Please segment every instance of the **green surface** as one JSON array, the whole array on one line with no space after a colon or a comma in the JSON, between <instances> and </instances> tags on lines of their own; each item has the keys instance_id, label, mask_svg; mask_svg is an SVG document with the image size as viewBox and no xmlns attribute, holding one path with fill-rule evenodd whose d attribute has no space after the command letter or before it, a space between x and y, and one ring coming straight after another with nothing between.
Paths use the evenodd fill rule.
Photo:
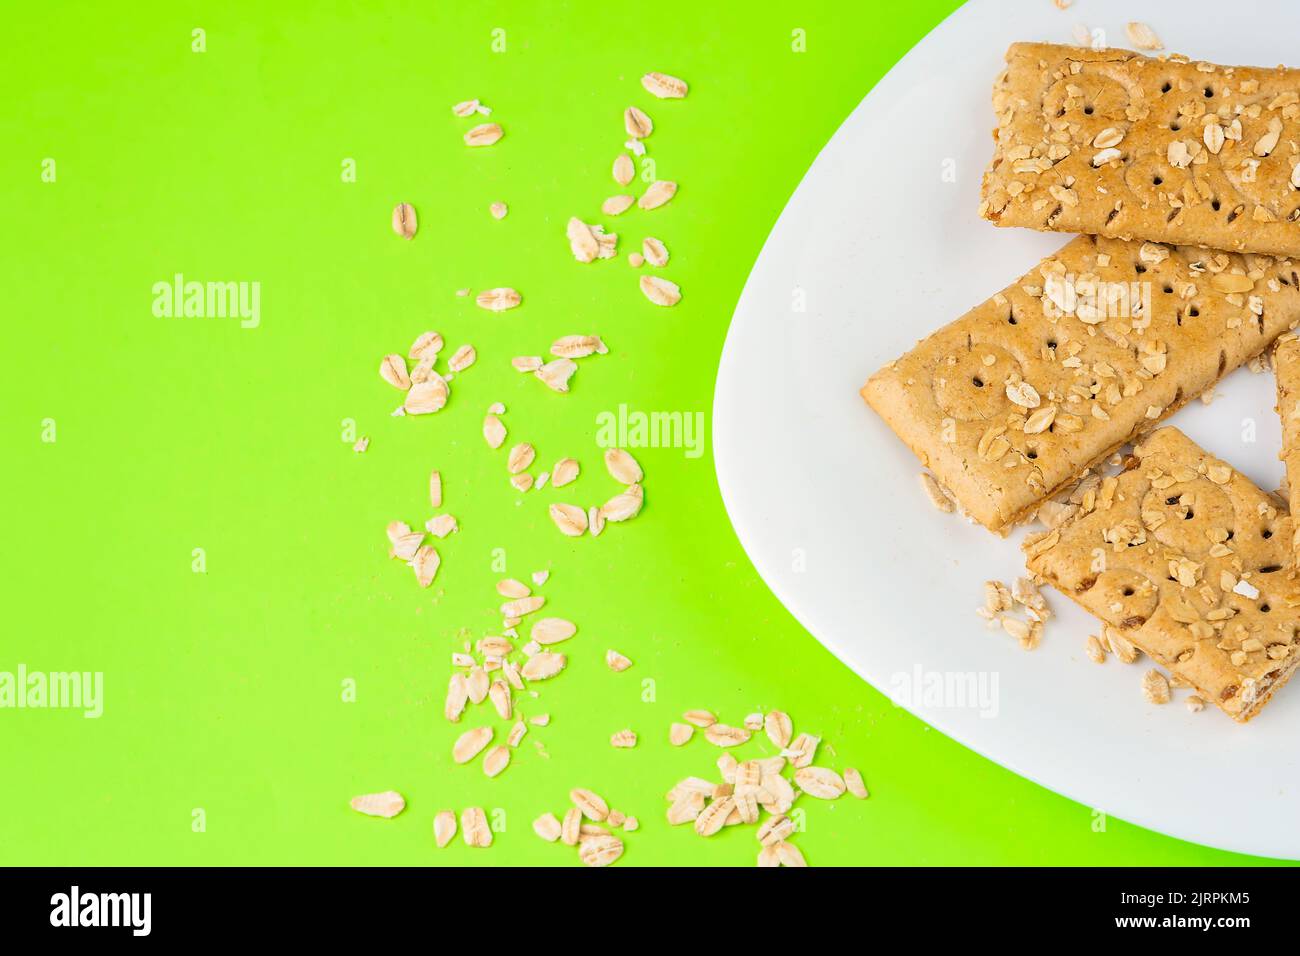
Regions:
<instances>
[{"instance_id":1,"label":"green surface","mask_svg":"<svg viewBox=\"0 0 1300 956\"><path fill-rule=\"evenodd\" d=\"M596 417L625 403L633 410L709 412L718 357L734 303L766 233L818 150L884 71L957 4L952 1L710 11L700 3L509 5L264 3L28 6L10 12L0 129L8 358L3 393L9 533L0 572L8 611L0 667L104 672L104 716L94 721L68 710L0 710L0 734L11 778L0 799L0 864L576 864L574 851L537 840L529 822L546 809L562 813L570 787L591 786L644 825L627 839L626 864L753 864L756 844L748 827L706 841L664 822L662 793L686 774L713 775L717 751L699 738L679 751L666 744L667 726L687 708L708 707L735 724L751 711L780 708L832 746L826 762L863 768L872 799L801 803L808 829L795 840L812 864L1230 863L1243 859L1168 839L1112 819L1096 833L1093 811L1024 781L925 727L839 665L770 595L738 545L719 498L710 454L641 448L648 499L642 516L595 539L564 539L545 515L549 501L600 502L614 492L596 448ZM567 671L519 705L553 720L531 732L500 779L451 763L451 742L464 727L497 720L486 704L456 727L440 716L451 652L466 638L498 630L497 560L516 578L546 567L548 610L579 622ZM414 420L389 417L400 396L375 374L379 359L430 327L479 351L442 413ZM570 214L608 222L630 252L647 233L666 241L685 300L671 311L646 303L625 260L575 264L563 237ZM627 104L643 106L657 122L648 153L682 190L667 208L600 219ZM461 532L438 545L444 564L430 592L387 555L386 522L429 518L426 479L438 467ZM152 316L153 285L179 272L191 279L260 282L262 322ZM504 401L511 441L532 441L543 464L571 455L585 466L576 485L518 495L479 430L491 402ZM612 352L582 361L570 395L555 395L508 364L568 333L600 333ZM492 850L434 849L429 826L438 808L488 807L505 826ZM450 104L478 96L508 132L495 148L468 150ZM392 787L408 796L408 811L391 822L348 811L352 794ZM453 293L500 284L520 289L524 306L496 316ZM693 86L686 101L654 101L636 81L648 69L680 75ZM408 244L390 232L390 209L402 199L417 206L421 232ZM635 751L612 750L608 735L627 726L642 734ZM601 661L611 646L633 658L633 669L613 675ZM362 456L342 437L345 418L372 441ZM193 28L206 30L206 52L191 51ZM486 209L499 198L511 211L500 223ZM57 181L41 181L44 159L56 160ZM206 552L206 573L192 570L194 548ZM347 158L356 160L356 183L340 177Z\"/></svg>"}]
</instances>

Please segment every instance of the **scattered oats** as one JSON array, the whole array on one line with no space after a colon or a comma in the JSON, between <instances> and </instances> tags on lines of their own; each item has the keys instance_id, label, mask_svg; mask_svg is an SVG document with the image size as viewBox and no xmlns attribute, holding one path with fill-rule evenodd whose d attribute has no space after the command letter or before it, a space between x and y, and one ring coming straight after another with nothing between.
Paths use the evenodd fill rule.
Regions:
<instances>
[{"instance_id":1,"label":"scattered oats","mask_svg":"<svg viewBox=\"0 0 1300 956\"><path fill-rule=\"evenodd\" d=\"M430 414L438 411L445 406L448 398L449 390L445 380L435 372L430 371L428 380L411 386L403 403L405 413L411 415Z\"/></svg>"},{"instance_id":2,"label":"scattered oats","mask_svg":"<svg viewBox=\"0 0 1300 956\"><path fill-rule=\"evenodd\" d=\"M594 353L607 354L608 349L598 335L569 335L556 340L550 347L551 354L560 357L574 359L586 357Z\"/></svg>"},{"instance_id":3,"label":"scattered oats","mask_svg":"<svg viewBox=\"0 0 1300 956\"><path fill-rule=\"evenodd\" d=\"M644 88L653 95L660 99L675 98L684 98L688 92L688 87L685 81L673 76L657 72L649 72L640 79Z\"/></svg>"},{"instance_id":4,"label":"scattered oats","mask_svg":"<svg viewBox=\"0 0 1300 956\"><path fill-rule=\"evenodd\" d=\"M641 140L633 138L627 141L623 144L625 148L638 157L646 155L646 148L644 144Z\"/></svg>"},{"instance_id":5,"label":"scattered oats","mask_svg":"<svg viewBox=\"0 0 1300 956\"><path fill-rule=\"evenodd\" d=\"M541 618L533 625L530 631L530 638L538 644L544 646L552 645L571 638L576 632L576 626L573 622L560 618Z\"/></svg>"},{"instance_id":6,"label":"scattered oats","mask_svg":"<svg viewBox=\"0 0 1300 956\"><path fill-rule=\"evenodd\" d=\"M540 714L529 718L529 723L535 726L545 726L549 725L550 719L549 714Z\"/></svg>"},{"instance_id":7,"label":"scattered oats","mask_svg":"<svg viewBox=\"0 0 1300 956\"><path fill-rule=\"evenodd\" d=\"M492 842L492 833L487 821L486 814L482 808L474 807L462 811L461 818L461 829L464 842L471 847L485 848L490 846Z\"/></svg>"},{"instance_id":8,"label":"scattered oats","mask_svg":"<svg viewBox=\"0 0 1300 956\"><path fill-rule=\"evenodd\" d=\"M846 784L839 774L828 768L810 766L796 771L794 778L796 783L803 791L811 796L821 799L836 799L845 792Z\"/></svg>"},{"instance_id":9,"label":"scattered oats","mask_svg":"<svg viewBox=\"0 0 1300 956\"><path fill-rule=\"evenodd\" d=\"M472 147L490 146L499 141L503 135L503 128L498 123L484 123L476 126L465 133L463 137L465 144Z\"/></svg>"},{"instance_id":10,"label":"scattered oats","mask_svg":"<svg viewBox=\"0 0 1300 956\"><path fill-rule=\"evenodd\" d=\"M498 594L504 597L513 599L527 597L531 595L531 591L524 583L512 578L506 578L497 582L496 587Z\"/></svg>"},{"instance_id":11,"label":"scattered oats","mask_svg":"<svg viewBox=\"0 0 1300 956\"><path fill-rule=\"evenodd\" d=\"M743 744L749 741L751 734L747 730L719 723L713 723L705 728L705 736L708 741L716 746L729 748Z\"/></svg>"},{"instance_id":12,"label":"scattered oats","mask_svg":"<svg viewBox=\"0 0 1300 956\"><path fill-rule=\"evenodd\" d=\"M535 450L531 444L524 442L516 445L511 449L508 456L507 465L509 472L516 475L530 467L535 458Z\"/></svg>"},{"instance_id":13,"label":"scattered oats","mask_svg":"<svg viewBox=\"0 0 1300 956\"><path fill-rule=\"evenodd\" d=\"M562 654L547 652L541 652L530 658L524 665L521 671L523 677L528 680L543 680L554 676L564 669L567 663L567 658Z\"/></svg>"},{"instance_id":14,"label":"scattered oats","mask_svg":"<svg viewBox=\"0 0 1300 956\"><path fill-rule=\"evenodd\" d=\"M452 108L452 112L459 117L465 117L473 115L477 112L480 104L477 99L472 99L455 104Z\"/></svg>"},{"instance_id":15,"label":"scattered oats","mask_svg":"<svg viewBox=\"0 0 1300 956\"><path fill-rule=\"evenodd\" d=\"M664 243L655 238L648 237L643 240L642 251L645 261L649 262L652 266L659 267L666 265L669 260L669 253Z\"/></svg>"},{"instance_id":16,"label":"scattered oats","mask_svg":"<svg viewBox=\"0 0 1300 956\"><path fill-rule=\"evenodd\" d=\"M463 345L453 354L448 363L449 367L452 372L460 372L474 364L477 357L475 348L471 345Z\"/></svg>"},{"instance_id":17,"label":"scattered oats","mask_svg":"<svg viewBox=\"0 0 1300 956\"><path fill-rule=\"evenodd\" d=\"M564 458L556 462L551 472L551 483L554 488L562 487L574 481L579 476L580 464L573 458Z\"/></svg>"},{"instance_id":18,"label":"scattered oats","mask_svg":"<svg viewBox=\"0 0 1300 956\"><path fill-rule=\"evenodd\" d=\"M786 713L775 710L766 715L764 723L766 733L770 741L778 748L784 748L788 746L791 740L793 731L792 720Z\"/></svg>"},{"instance_id":19,"label":"scattered oats","mask_svg":"<svg viewBox=\"0 0 1300 956\"><path fill-rule=\"evenodd\" d=\"M498 287L479 293L476 297L476 304L480 307L490 311L498 312L512 309L520 305L522 300L520 294L512 288L506 287Z\"/></svg>"},{"instance_id":20,"label":"scattered oats","mask_svg":"<svg viewBox=\"0 0 1300 956\"><path fill-rule=\"evenodd\" d=\"M511 751L506 745L499 745L488 753L483 762L483 770L486 776L495 777L505 770L510 761Z\"/></svg>"},{"instance_id":21,"label":"scattered oats","mask_svg":"<svg viewBox=\"0 0 1300 956\"><path fill-rule=\"evenodd\" d=\"M611 808L609 815L606 820L607 825L614 828L622 827L627 819L626 815L621 811Z\"/></svg>"},{"instance_id":22,"label":"scattered oats","mask_svg":"<svg viewBox=\"0 0 1300 956\"><path fill-rule=\"evenodd\" d=\"M499 220L503 219L508 214L508 207L506 203L498 201L490 204L490 213L494 219Z\"/></svg>"},{"instance_id":23,"label":"scattered oats","mask_svg":"<svg viewBox=\"0 0 1300 956\"><path fill-rule=\"evenodd\" d=\"M764 715L758 712L754 712L745 717L743 724L746 730L754 732L764 729Z\"/></svg>"},{"instance_id":24,"label":"scattered oats","mask_svg":"<svg viewBox=\"0 0 1300 956\"><path fill-rule=\"evenodd\" d=\"M509 685L503 680L493 681L489 689L489 697L499 716L504 720L510 720L512 716L512 699Z\"/></svg>"},{"instance_id":25,"label":"scattered oats","mask_svg":"<svg viewBox=\"0 0 1300 956\"><path fill-rule=\"evenodd\" d=\"M584 817L596 823L604 821L609 814L609 807L605 800L591 790L580 788L574 788L569 795L571 801Z\"/></svg>"},{"instance_id":26,"label":"scattered oats","mask_svg":"<svg viewBox=\"0 0 1300 956\"><path fill-rule=\"evenodd\" d=\"M432 470L430 474L429 485L429 490L431 506L435 509L441 508L443 499L442 484L441 476L439 470Z\"/></svg>"},{"instance_id":27,"label":"scattered oats","mask_svg":"<svg viewBox=\"0 0 1300 956\"><path fill-rule=\"evenodd\" d=\"M576 808L572 808L566 812L561 825L561 841L567 845L574 846L578 845L582 824L582 812Z\"/></svg>"},{"instance_id":28,"label":"scattered oats","mask_svg":"<svg viewBox=\"0 0 1300 956\"><path fill-rule=\"evenodd\" d=\"M639 829L639 821L637 817L633 816L627 816L624 822L623 827L625 832L633 832Z\"/></svg>"},{"instance_id":29,"label":"scattered oats","mask_svg":"<svg viewBox=\"0 0 1300 956\"><path fill-rule=\"evenodd\" d=\"M575 217L571 217L566 227L566 236L570 244L571 251L577 261L587 263L599 257L600 253L600 244L592 227Z\"/></svg>"},{"instance_id":30,"label":"scattered oats","mask_svg":"<svg viewBox=\"0 0 1300 956\"><path fill-rule=\"evenodd\" d=\"M615 733L611 737L611 746L615 748L626 749L635 748L637 741L637 735L629 729L625 729Z\"/></svg>"},{"instance_id":31,"label":"scattered oats","mask_svg":"<svg viewBox=\"0 0 1300 956\"><path fill-rule=\"evenodd\" d=\"M418 224L415 209L411 204L403 202L395 206L392 215L392 227L394 232L401 237L408 240L412 239L418 229Z\"/></svg>"},{"instance_id":32,"label":"scattered oats","mask_svg":"<svg viewBox=\"0 0 1300 956\"><path fill-rule=\"evenodd\" d=\"M471 290L467 288L463 288L456 290L455 295L458 297L464 297L468 296Z\"/></svg>"},{"instance_id":33,"label":"scattered oats","mask_svg":"<svg viewBox=\"0 0 1300 956\"><path fill-rule=\"evenodd\" d=\"M932 475L927 472L921 472L919 476L922 486L933 506L941 512L950 513L954 511L954 503L945 490Z\"/></svg>"},{"instance_id":34,"label":"scattered oats","mask_svg":"<svg viewBox=\"0 0 1300 956\"><path fill-rule=\"evenodd\" d=\"M445 848L454 837L457 829L456 818L454 812L449 810L442 810L435 816L433 824L433 831L437 848Z\"/></svg>"},{"instance_id":35,"label":"scattered oats","mask_svg":"<svg viewBox=\"0 0 1300 956\"><path fill-rule=\"evenodd\" d=\"M444 714L446 719L452 722L458 722L464 711L469 698L468 691L468 684L464 676L458 673L453 675L450 679L449 686L444 705Z\"/></svg>"},{"instance_id":36,"label":"scattered oats","mask_svg":"<svg viewBox=\"0 0 1300 956\"><path fill-rule=\"evenodd\" d=\"M1100 664L1104 664L1106 657L1106 651L1102 644L1101 640L1095 635L1089 635L1085 643L1085 651L1089 659L1095 663Z\"/></svg>"},{"instance_id":37,"label":"scattered oats","mask_svg":"<svg viewBox=\"0 0 1300 956\"><path fill-rule=\"evenodd\" d=\"M695 832L701 836L712 836L721 830L727 819L735 808L735 799L731 796L726 796L715 800L702 810L695 819Z\"/></svg>"},{"instance_id":38,"label":"scattered oats","mask_svg":"<svg viewBox=\"0 0 1300 956\"><path fill-rule=\"evenodd\" d=\"M1185 702L1186 706L1189 711L1194 713L1200 711L1204 708L1205 704L1204 700L1199 695L1190 695Z\"/></svg>"},{"instance_id":39,"label":"scattered oats","mask_svg":"<svg viewBox=\"0 0 1300 956\"><path fill-rule=\"evenodd\" d=\"M518 356L511 360L512 367L517 371L521 373L535 372L543 365L543 359L539 356Z\"/></svg>"},{"instance_id":40,"label":"scattered oats","mask_svg":"<svg viewBox=\"0 0 1300 956\"><path fill-rule=\"evenodd\" d=\"M401 813L405 806L405 801L401 794L391 790L383 792L360 795L351 799L350 803L351 809L366 815L391 818Z\"/></svg>"},{"instance_id":41,"label":"scattered oats","mask_svg":"<svg viewBox=\"0 0 1300 956\"><path fill-rule=\"evenodd\" d=\"M683 716L686 721L696 727L703 728L707 728L717 722L717 718L710 711L700 709L688 711Z\"/></svg>"},{"instance_id":42,"label":"scattered oats","mask_svg":"<svg viewBox=\"0 0 1300 956\"><path fill-rule=\"evenodd\" d=\"M561 837L562 825L553 813L547 812L533 821L533 828L536 834L544 840L551 843L555 842Z\"/></svg>"},{"instance_id":43,"label":"scattered oats","mask_svg":"<svg viewBox=\"0 0 1300 956\"><path fill-rule=\"evenodd\" d=\"M612 834L603 833L580 841L579 850L579 857L584 864L590 867L604 867L610 865L620 858L624 850L624 843Z\"/></svg>"},{"instance_id":44,"label":"scattered oats","mask_svg":"<svg viewBox=\"0 0 1300 956\"><path fill-rule=\"evenodd\" d=\"M644 258L641 253L633 252L628 255L627 259L629 264L632 268L640 268L644 263Z\"/></svg>"},{"instance_id":45,"label":"scattered oats","mask_svg":"<svg viewBox=\"0 0 1300 956\"><path fill-rule=\"evenodd\" d=\"M615 672L621 672L629 669L632 665L631 660L617 651L611 649L606 652L605 661L608 668Z\"/></svg>"},{"instance_id":46,"label":"scattered oats","mask_svg":"<svg viewBox=\"0 0 1300 956\"><path fill-rule=\"evenodd\" d=\"M539 610L545 603L545 598L541 596L528 596L504 603L500 607L500 611L503 617L517 619Z\"/></svg>"},{"instance_id":47,"label":"scattered oats","mask_svg":"<svg viewBox=\"0 0 1300 956\"><path fill-rule=\"evenodd\" d=\"M801 852L793 844L782 841L773 846L777 858L783 867L807 867L807 863Z\"/></svg>"},{"instance_id":48,"label":"scattered oats","mask_svg":"<svg viewBox=\"0 0 1300 956\"><path fill-rule=\"evenodd\" d=\"M546 570L533 572L531 577L534 583L534 585L539 587L545 584L549 578L550 572Z\"/></svg>"},{"instance_id":49,"label":"scattered oats","mask_svg":"<svg viewBox=\"0 0 1300 956\"><path fill-rule=\"evenodd\" d=\"M489 726L484 726L465 731L455 742L452 753L454 761L459 764L467 763L480 753L491 742L493 735L493 729Z\"/></svg>"},{"instance_id":50,"label":"scattered oats","mask_svg":"<svg viewBox=\"0 0 1300 956\"><path fill-rule=\"evenodd\" d=\"M383 379L395 388L405 391L411 387L411 381L407 372L406 363L399 354L388 354L381 361L380 374Z\"/></svg>"},{"instance_id":51,"label":"scattered oats","mask_svg":"<svg viewBox=\"0 0 1300 956\"><path fill-rule=\"evenodd\" d=\"M793 767L799 770L812 764L817 748L820 743L820 738L806 733L802 733L793 740L789 746L782 751L781 755L790 758Z\"/></svg>"},{"instance_id":52,"label":"scattered oats","mask_svg":"<svg viewBox=\"0 0 1300 956\"><path fill-rule=\"evenodd\" d=\"M552 520L564 535L575 537L583 535L586 531L588 526L588 515L582 508L568 504L558 503L550 505L549 513Z\"/></svg>"},{"instance_id":53,"label":"scattered oats","mask_svg":"<svg viewBox=\"0 0 1300 956\"><path fill-rule=\"evenodd\" d=\"M861 774L857 769L849 767L844 770L843 777L847 791L853 796L858 799L867 799L869 794Z\"/></svg>"},{"instance_id":54,"label":"scattered oats","mask_svg":"<svg viewBox=\"0 0 1300 956\"><path fill-rule=\"evenodd\" d=\"M653 131L653 124L649 116L635 106L630 106L624 112L624 123L627 134L635 140L639 140L649 136Z\"/></svg>"},{"instance_id":55,"label":"scattered oats","mask_svg":"<svg viewBox=\"0 0 1300 956\"><path fill-rule=\"evenodd\" d=\"M1151 669L1144 674L1142 680L1142 690L1147 702L1154 704L1164 704L1169 702L1171 694L1169 684L1165 676L1156 670Z\"/></svg>"},{"instance_id":56,"label":"scattered oats","mask_svg":"<svg viewBox=\"0 0 1300 956\"><path fill-rule=\"evenodd\" d=\"M389 526L389 536L393 544L392 557L409 562L413 559L424 539L424 532L410 530L404 523L395 522ZM395 525L400 525L400 529L395 530Z\"/></svg>"},{"instance_id":57,"label":"scattered oats","mask_svg":"<svg viewBox=\"0 0 1300 956\"><path fill-rule=\"evenodd\" d=\"M429 587L436 576L440 563L440 557L433 547L425 545L418 548L410 563L420 587L425 588Z\"/></svg>"},{"instance_id":58,"label":"scattered oats","mask_svg":"<svg viewBox=\"0 0 1300 956\"><path fill-rule=\"evenodd\" d=\"M651 184L637 201L638 207L645 210L651 210L664 205L674 197L678 187L677 183L673 181L663 181L657 180Z\"/></svg>"},{"instance_id":59,"label":"scattered oats","mask_svg":"<svg viewBox=\"0 0 1300 956\"><path fill-rule=\"evenodd\" d=\"M568 382L577 369L576 365L572 360L565 358L559 358L543 365L533 372L536 377L554 391L565 393L569 390Z\"/></svg>"},{"instance_id":60,"label":"scattered oats","mask_svg":"<svg viewBox=\"0 0 1300 956\"><path fill-rule=\"evenodd\" d=\"M516 722L507 738L507 743L512 747L517 747L527 733L528 728L526 723L521 720Z\"/></svg>"},{"instance_id":61,"label":"scattered oats","mask_svg":"<svg viewBox=\"0 0 1300 956\"><path fill-rule=\"evenodd\" d=\"M613 163L612 172L614 180L620 185L626 186L631 182L635 175L635 169L634 164L629 156L625 154L620 154Z\"/></svg>"},{"instance_id":62,"label":"scattered oats","mask_svg":"<svg viewBox=\"0 0 1300 956\"><path fill-rule=\"evenodd\" d=\"M688 724L674 722L670 728L669 740L671 745L676 746L681 746L688 742L692 737L695 729Z\"/></svg>"},{"instance_id":63,"label":"scattered oats","mask_svg":"<svg viewBox=\"0 0 1300 956\"><path fill-rule=\"evenodd\" d=\"M771 817L758 827L756 834L758 841L766 847L784 840L794 833L794 822L782 813Z\"/></svg>"},{"instance_id":64,"label":"scattered oats","mask_svg":"<svg viewBox=\"0 0 1300 956\"><path fill-rule=\"evenodd\" d=\"M621 194L607 198L601 205L601 210L604 215L613 216L619 215L626 211L632 205L635 200L631 195Z\"/></svg>"},{"instance_id":65,"label":"scattered oats","mask_svg":"<svg viewBox=\"0 0 1300 956\"><path fill-rule=\"evenodd\" d=\"M353 448L354 452L363 453L368 449L370 439L365 435L354 444Z\"/></svg>"},{"instance_id":66,"label":"scattered oats","mask_svg":"<svg viewBox=\"0 0 1300 956\"><path fill-rule=\"evenodd\" d=\"M1140 21L1131 21L1126 24L1126 33L1130 42L1138 49L1152 51L1163 50L1163 44L1161 40L1151 27Z\"/></svg>"},{"instance_id":67,"label":"scattered oats","mask_svg":"<svg viewBox=\"0 0 1300 956\"><path fill-rule=\"evenodd\" d=\"M454 516L447 514L442 514L429 519L426 523L426 529L437 538L441 539L458 530L458 525Z\"/></svg>"},{"instance_id":68,"label":"scattered oats","mask_svg":"<svg viewBox=\"0 0 1300 956\"><path fill-rule=\"evenodd\" d=\"M608 472L615 480L625 485L631 485L641 482L644 476L640 465L632 455L623 449L608 449L604 455L604 462Z\"/></svg>"},{"instance_id":69,"label":"scattered oats","mask_svg":"<svg viewBox=\"0 0 1300 956\"><path fill-rule=\"evenodd\" d=\"M632 484L623 492L613 497L602 506L600 510L604 518L610 521L619 522L633 518L640 512L644 499L644 493L640 484Z\"/></svg>"},{"instance_id":70,"label":"scattered oats","mask_svg":"<svg viewBox=\"0 0 1300 956\"><path fill-rule=\"evenodd\" d=\"M470 672L467 679L468 683L469 698L472 703L479 704L486 698L489 690L490 681L484 668L474 667Z\"/></svg>"},{"instance_id":71,"label":"scattered oats","mask_svg":"<svg viewBox=\"0 0 1300 956\"><path fill-rule=\"evenodd\" d=\"M495 414L488 413L485 417L483 424L483 435L486 442L491 448L496 449L502 445L506 437L506 428Z\"/></svg>"},{"instance_id":72,"label":"scattered oats","mask_svg":"<svg viewBox=\"0 0 1300 956\"><path fill-rule=\"evenodd\" d=\"M680 289L675 283L659 277L650 275L642 275L639 279L639 285L642 292L648 300L657 305L667 307L675 306L681 299Z\"/></svg>"}]
</instances>

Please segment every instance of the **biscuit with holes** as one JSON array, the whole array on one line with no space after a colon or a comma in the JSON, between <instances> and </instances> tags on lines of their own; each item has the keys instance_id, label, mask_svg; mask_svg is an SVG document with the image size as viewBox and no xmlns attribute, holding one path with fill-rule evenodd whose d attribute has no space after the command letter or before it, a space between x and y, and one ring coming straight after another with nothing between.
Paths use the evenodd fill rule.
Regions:
<instances>
[{"instance_id":1,"label":"biscuit with holes","mask_svg":"<svg viewBox=\"0 0 1300 956\"><path fill-rule=\"evenodd\" d=\"M1043 43L1014 43L1006 53L1007 68L995 82L993 104L997 119L994 156L983 180L980 214L997 224L1300 257L1300 70L1218 66L1177 56L1155 59L1120 49L1097 50Z\"/></svg>"},{"instance_id":2,"label":"biscuit with holes","mask_svg":"<svg viewBox=\"0 0 1300 956\"><path fill-rule=\"evenodd\" d=\"M1279 457L1285 464L1290 508L1292 514L1300 513L1300 338L1292 331L1280 336L1274 348L1272 365L1275 373L1277 396L1276 410L1280 417L1282 429L1282 445ZM1293 550L1300 556L1300 540L1293 539Z\"/></svg>"},{"instance_id":3,"label":"biscuit with holes","mask_svg":"<svg viewBox=\"0 0 1300 956\"><path fill-rule=\"evenodd\" d=\"M1024 544L1028 569L1113 627L1153 659L1239 722L1250 720L1291 675L1300 659L1300 578L1291 547L1293 521L1281 504L1225 463L1210 455L1172 426L1156 430L1136 448L1120 474L1104 478L1094 503L1053 531L1029 537Z\"/></svg>"},{"instance_id":4,"label":"biscuit with holes","mask_svg":"<svg viewBox=\"0 0 1300 956\"><path fill-rule=\"evenodd\" d=\"M988 528L1001 533L1032 514L1040 504L1262 350L1300 318L1300 277L1290 261L1085 236L1075 239L1015 283L919 343L913 350L874 374L861 390L862 396L954 496L965 512Z\"/></svg>"}]
</instances>

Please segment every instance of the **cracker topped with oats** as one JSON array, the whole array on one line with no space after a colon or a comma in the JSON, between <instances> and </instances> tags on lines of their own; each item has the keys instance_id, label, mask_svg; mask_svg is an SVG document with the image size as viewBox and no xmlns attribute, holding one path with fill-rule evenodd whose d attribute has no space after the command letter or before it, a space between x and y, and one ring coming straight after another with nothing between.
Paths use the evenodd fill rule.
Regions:
<instances>
[{"instance_id":1,"label":"cracker topped with oats","mask_svg":"<svg viewBox=\"0 0 1300 956\"><path fill-rule=\"evenodd\" d=\"M1292 520L1276 501L1230 466L1204 451L1174 427L1155 431L1135 449L1121 474L1105 478L1091 510L1085 508L1058 528L1026 539L1027 568L1117 630L1123 637L1240 723L1251 719L1292 674L1300 660L1300 574L1291 550Z\"/></svg>"},{"instance_id":2,"label":"cracker topped with oats","mask_svg":"<svg viewBox=\"0 0 1300 956\"><path fill-rule=\"evenodd\" d=\"M1300 318L1300 278L1289 261L1085 236L1076 238L1016 282L919 343L913 350L874 374L860 394L910 448L970 517L999 534L1031 515L1040 504L1255 355Z\"/></svg>"},{"instance_id":3,"label":"cracker topped with oats","mask_svg":"<svg viewBox=\"0 0 1300 956\"><path fill-rule=\"evenodd\" d=\"M995 82L993 101L998 123L993 160L983 182L980 214L998 225L1101 235L1292 256L1300 251L1300 69L1221 66L1174 55L1154 59L1122 49L1097 49L1042 43L1014 43L1006 53L1007 68Z\"/></svg>"}]
</instances>

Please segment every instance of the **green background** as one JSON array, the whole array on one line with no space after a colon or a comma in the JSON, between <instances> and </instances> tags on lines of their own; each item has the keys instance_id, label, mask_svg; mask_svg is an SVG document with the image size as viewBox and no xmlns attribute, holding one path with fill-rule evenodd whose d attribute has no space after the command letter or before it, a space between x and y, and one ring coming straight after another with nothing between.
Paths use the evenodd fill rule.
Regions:
<instances>
[{"instance_id":1,"label":"green background","mask_svg":"<svg viewBox=\"0 0 1300 956\"><path fill-rule=\"evenodd\" d=\"M105 715L96 721L68 711L0 711L8 784L0 794L2 864L577 864L576 852L535 838L529 822L546 809L562 814L570 787L589 786L643 823L627 840L626 864L753 864L757 846L749 827L706 840L665 824L663 793L684 775L714 776L718 751L699 738L680 751L667 745L667 726L687 708L707 707L737 725L749 711L782 709L829 745L822 762L863 769L871 800L801 801L808 830L795 839L811 864L1224 864L1244 859L1165 838L1112 819L1095 833L1093 811L1015 777L898 710L824 651L770 595L737 543L719 498L710 454L642 448L648 502L640 517L597 538L564 539L545 515L549 501L601 502L614 491L595 446L596 415L618 408L709 413L718 358L733 307L766 234L816 153L880 76L957 4L951 1L709 9L706 4L279 4L27 5L10 13L0 130L7 311L3 435L9 520L1 572L8 610L0 667L105 672ZM451 763L450 744L463 728L497 720L486 704L454 727L440 716L452 649L499 628L496 559L519 579L546 567L548 610L578 622L567 671L519 705L553 720L531 731L500 778ZM390 418L400 396L375 374L381 354L405 348L425 328L443 333L449 353L470 341L479 363L454 379L449 407L426 418ZM667 208L600 218L628 104L643 106L657 123L648 145L659 176L682 184ZM154 318L151 287L179 272L191 279L261 282L261 327L244 331L232 319ZM427 593L386 552L385 524L429 518L426 480L436 466L461 532L438 544L443 569ZM532 441L543 465L573 455L585 468L576 485L518 495L479 431L491 402L505 402L509 442ZM602 334L611 354L581 361L570 395L555 395L508 363L573 332ZM685 299L671 310L647 303L624 256L648 234L665 240ZM439 808L495 810L506 825L490 851L433 847L429 824ZM569 215L605 222L622 236L619 260L577 265L563 236ZM475 96L492 107L507 136L492 149L468 150L450 104ZM351 795L393 787L407 795L407 812L389 822L348 811ZM497 316L453 293L499 285L520 289L525 305ZM654 101L637 82L650 69L688 79L686 101ZM390 209L403 199L417 206L421 231L409 244L390 232ZM642 735L636 750L612 750L608 735L628 726ZM602 665L607 647L630 655L636 666L616 675ZM343 437L345 418L372 440L362 456ZM206 30L206 52L191 51L192 29ZM191 571L193 548L206 552L206 574ZM510 204L505 221L487 215L492 200ZM56 421L57 442L41 441L43 419ZM57 182L41 181L44 159L56 160ZM341 181L345 159L356 160L357 182ZM357 701L340 700L344 680L356 680ZM772 751L764 738L741 755Z\"/></svg>"}]
</instances>

